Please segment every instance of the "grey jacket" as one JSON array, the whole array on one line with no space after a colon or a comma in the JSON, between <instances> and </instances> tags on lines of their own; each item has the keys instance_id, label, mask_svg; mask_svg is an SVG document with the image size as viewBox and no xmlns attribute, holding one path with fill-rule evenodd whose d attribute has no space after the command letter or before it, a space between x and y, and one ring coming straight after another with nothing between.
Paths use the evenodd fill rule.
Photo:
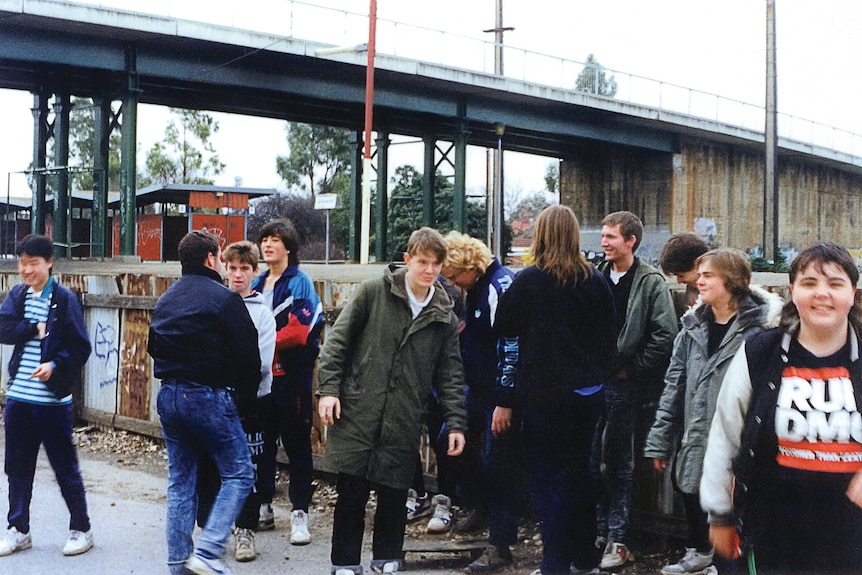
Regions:
<instances>
[{"instance_id":1,"label":"grey jacket","mask_svg":"<svg viewBox=\"0 0 862 575\"><path fill-rule=\"evenodd\" d=\"M326 443L326 463L337 472L363 477L373 482L404 490L410 486L420 443L420 430L434 390L441 405L448 430L466 431L465 389L458 334L458 320L453 311L453 303L438 283L431 302L413 320L405 285L406 268L395 272L385 271L383 277L363 282L326 335L318 367L318 396L335 396L340 398L341 416L328 431Z\"/></svg>"},{"instance_id":2,"label":"grey jacket","mask_svg":"<svg viewBox=\"0 0 862 575\"><path fill-rule=\"evenodd\" d=\"M665 379L665 386L656 415L656 419L647 438L644 453L646 457L670 460L681 434L680 446L674 465L674 478L679 489L685 493L698 493L709 431L715 410L718 393L725 374L735 353L747 336L763 329L777 325L783 303L780 297L753 285L752 294L740 300L737 315L716 352L707 358L708 328L711 315L708 307L699 302L682 317L683 329L676 338L672 358Z\"/></svg>"}]
</instances>

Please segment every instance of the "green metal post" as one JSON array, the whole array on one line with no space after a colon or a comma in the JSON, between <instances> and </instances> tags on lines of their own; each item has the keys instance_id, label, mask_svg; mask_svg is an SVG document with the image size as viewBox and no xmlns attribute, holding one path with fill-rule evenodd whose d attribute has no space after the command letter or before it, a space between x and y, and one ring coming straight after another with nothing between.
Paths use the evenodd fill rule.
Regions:
<instances>
[{"instance_id":1,"label":"green metal post","mask_svg":"<svg viewBox=\"0 0 862 575\"><path fill-rule=\"evenodd\" d=\"M423 226L435 227L435 187L436 173L435 156L436 140L431 136L423 136L424 147L424 167L422 183L422 200L423 204L422 221Z\"/></svg>"},{"instance_id":2,"label":"green metal post","mask_svg":"<svg viewBox=\"0 0 862 575\"><path fill-rule=\"evenodd\" d=\"M453 219L454 228L462 233L466 233L468 229L468 225L466 211L466 160L467 140L469 132L466 128L466 122L462 120L461 125L455 135L454 148L455 146L454 181L453 192L454 196ZM463 107L459 105L459 113Z\"/></svg>"},{"instance_id":3,"label":"green metal post","mask_svg":"<svg viewBox=\"0 0 862 575\"><path fill-rule=\"evenodd\" d=\"M349 236L348 257L350 261L357 262L361 243L361 227L360 223L361 215L362 185L363 147L363 141L362 132L352 132L350 142L352 146L351 163L350 198L349 216L350 232Z\"/></svg>"},{"instance_id":4,"label":"green metal post","mask_svg":"<svg viewBox=\"0 0 862 575\"><path fill-rule=\"evenodd\" d=\"M377 160L376 211L376 249L375 253L377 262L385 262L388 258L388 166L388 149L391 142L386 133L380 133L376 141L377 150L376 154Z\"/></svg>"},{"instance_id":5,"label":"green metal post","mask_svg":"<svg viewBox=\"0 0 862 575\"><path fill-rule=\"evenodd\" d=\"M95 147L94 152L94 179L93 202L91 222L91 257L105 257L109 255L108 246L106 240L109 236L109 230L107 214L108 210L108 188L109 146L111 127L111 101L109 97L94 98Z\"/></svg>"},{"instance_id":6,"label":"green metal post","mask_svg":"<svg viewBox=\"0 0 862 575\"><path fill-rule=\"evenodd\" d=\"M36 171L32 173L33 193L31 212L31 234L46 234L46 194L47 182L44 170L46 166L47 154L48 126L48 94L42 92L34 95L34 105L32 109L34 121L34 142L33 165Z\"/></svg>"},{"instance_id":7,"label":"green metal post","mask_svg":"<svg viewBox=\"0 0 862 575\"><path fill-rule=\"evenodd\" d=\"M136 51L135 47L129 47L126 52L126 64L128 75L128 91L122 107L121 162L122 167L120 189L121 194L120 203L120 255L127 256L136 255L136 185L137 107L139 96L139 81L136 69Z\"/></svg>"},{"instance_id":8,"label":"green metal post","mask_svg":"<svg viewBox=\"0 0 862 575\"><path fill-rule=\"evenodd\" d=\"M69 94L56 94L54 108L54 165L57 169L55 183L52 222L52 235L54 246L55 257L65 257L71 260L70 213L69 166L69 119L71 104Z\"/></svg>"}]
</instances>

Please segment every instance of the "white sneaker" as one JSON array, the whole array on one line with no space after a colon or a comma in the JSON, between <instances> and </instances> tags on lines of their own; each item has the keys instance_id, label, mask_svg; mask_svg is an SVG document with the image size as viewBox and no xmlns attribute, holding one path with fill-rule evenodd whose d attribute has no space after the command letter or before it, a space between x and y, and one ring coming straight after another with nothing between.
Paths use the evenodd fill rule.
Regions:
<instances>
[{"instance_id":1,"label":"white sneaker","mask_svg":"<svg viewBox=\"0 0 862 575\"><path fill-rule=\"evenodd\" d=\"M634 561L634 555L627 549L626 544L610 541L605 549L601 559L600 568L605 569L622 566L629 561Z\"/></svg>"},{"instance_id":2,"label":"white sneaker","mask_svg":"<svg viewBox=\"0 0 862 575\"><path fill-rule=\"evenodd\" d=\"M88 551L93 547L94 543L92 532L91 530L85 532L72 530L68 539L63 548L63 554L66 556L72 556L82 554Z\"/></svg>"},{"instance_id":3,"label":"white sneaker","mask_svg":"<svg viewBox=\"0 0 862 575\"><path fill-rule=\"evenodd\" d=\"M196 554L192 554L185 564L185 568L189 571L196 575L233 575L233 572L219 559L206 559Z\"/></svg>"},{"instance_id":4,"label":"white sneaker","mask_svg":"<svg viewBox=\"0 0 862 575\"><path fill-rule=\"evenodd\" d=\"M432 497L432 505L434 508L434 513L427 526L426 531L433 534L439 533L443 533L449 530L453 515L452 513L451 500L447 495L439 494Z\"/></svg>"},{"instance_id":5,"label":"white sneaker","mask_svg":"<svg viewBox=\"0 0 862 575\"><path fill-rule=\"evenodd\" d=\"M677 563L663 567L660 572L664 575L703 575L712 564L714 555L712 550L706 553L702 552L698 552L696 548L686 548L686 553Z\"/></svg>"},{"instance_id":6,"label":"white sneaker","mask_svg":"<svg viewBox=\"0 0 862 575\"><path fill-rule=\"evenodd\" d=\"M275 529L274 512L271 504L265 503L260 506L259 516L258 531L266 531Z\"/></svg>"},{"instance_id":7,"label":"white sneaker","mask_svg":"<svg viewBox=\"0 0 862 575\"><path fill-rule=\"evenodd\" d=\"M305 545L311 543L311 536L308 527L308 516L306 512L301 510L293 510L291 517L291 531L290 542L294 545Z\"/></svg>"},{"instance_id":8,"label":"white sneaker","mask_svg":"<svg viewBox=\"0 0 862 575\"><path fill-rule=\"evenodd\" d=\"M371 569L373 573L377 574L392 575L396 575L401 566L402 561L398 560L371 560Z\"/></svg>"},{"instance_id":9,"label":"white sneaker","mask_svg":"<svg viewBox=\"0 0 862 575\"><path fill-rule=\"evenodd\" d=\"M235 546L234 557L237 562L246 562L255 560L257 556L254 537L254 533L251 529L243 528L237 528L234 535L235 539Z\"/></svg>"},{"instance_id":10,"label":"white sneaker","mask_svg":"<svg viewBox=\"0 0 862 575\"><path fill-rule=\"evenodd\" d=\"M21 533L14 527L10 527L0 540L0 556L5 556L10 555L16 551L32 548L32 541L30 533Z\"/></svg>"}]
</instances>

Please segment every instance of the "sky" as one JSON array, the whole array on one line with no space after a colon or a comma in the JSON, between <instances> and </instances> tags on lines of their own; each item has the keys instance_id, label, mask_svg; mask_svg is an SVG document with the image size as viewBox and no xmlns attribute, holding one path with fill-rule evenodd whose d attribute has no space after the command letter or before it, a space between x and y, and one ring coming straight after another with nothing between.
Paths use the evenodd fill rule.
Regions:
<instances>
[{"instance_id":1,"label":"sky","mask_svg":"<svg viewBox=\"0 0 862 575\"><path fill-rule=\"evenodd\" d=\"M591 53L619 78L632 74L760 105L765 99L766 0L550 0L503 0L503 24L515 28L505 34L505 45L579 61ZM857 0L776 0L778 111L862 135L862 116L856 109L862 95L862 49L856 37L862 26L862 3ZM410 33L393 43L399 29L388 22L395 21L490 41L493 35L481 31L494 27L496 0L378 0L378 43L381 51L392 45L403 53L419 50L429 59L445 58L447 48L438 35ZM221 127L212 142L227 167L216 183L232 186L238 177L244 186L285 188L275 172L275 156L289 154L283 121L215 113ZM0 143L0 168L13 192L27 189L24 175L13 173L25 169L32 159L32 94L0 89L0 121L6 136ZM191 19L203 5L224 24L250 24L274 33L289 34L287 22L270 16L291 7L289 0L250 0L241 4L232 0L151 0L151 10ZM549 159L506 153L506 193L512 197L542 190ZM357 17L339 16L333 12L335 24L328 27L306 25L297 17L294 36L318 40L323 30L331 44L353 45L367 40L367 24ZM143 166L146 151L162 138L169 116L165 108L142 105L139 110L139 167ZM471 147L468 156L468 193L482 190L486 182L485 150ZM390 165L412 164L422 168L422 146L418 144L391 147ZM306 0L353 13L367 14L368 0ZM513 51L504 62L508 74L528 73L520 57ZM100 0L103 5L138 5L130 0ZM255 19L255 13L271 15Z\"/></svg>"}]
</instances>

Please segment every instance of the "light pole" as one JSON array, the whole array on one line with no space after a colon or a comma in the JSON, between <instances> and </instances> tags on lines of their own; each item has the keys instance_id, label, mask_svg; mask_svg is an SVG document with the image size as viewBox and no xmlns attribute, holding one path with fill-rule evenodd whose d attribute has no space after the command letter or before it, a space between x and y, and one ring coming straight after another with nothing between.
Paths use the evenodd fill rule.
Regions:
<instances>
[{"instance_id":1,"label":"light pole","mask_svg":"<svg viewBox=\"0 0 862 575\"><path fill-rule=\"evenodd\" d=\"M376 44L377 0L370 0L369 17L369 36L367 48L366 89L364 143L362 178L361 226L360 264L369 264L370 236L371 186L372 159L371 154L371 135L373 127L374 75L374 63Z\"/></svg>"}]
</instances>

